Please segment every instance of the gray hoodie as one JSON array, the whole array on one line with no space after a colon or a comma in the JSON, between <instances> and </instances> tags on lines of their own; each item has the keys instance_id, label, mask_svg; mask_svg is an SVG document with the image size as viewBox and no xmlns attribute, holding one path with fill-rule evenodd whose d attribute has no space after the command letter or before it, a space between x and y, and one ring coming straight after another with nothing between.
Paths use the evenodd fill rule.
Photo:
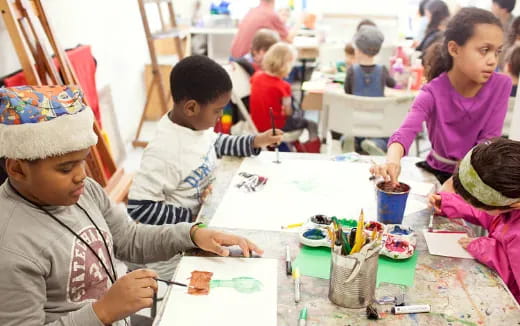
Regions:
<instances>
[{"instance_id":1,"label":"gray hoodie","mask_svg":"<svg viewBox=\"0 0 520 326\"><path fill-rule=\"evenodd\" d=\"M37 325L102 325L92 309L92 304L104 294L111 285L110 279L97 259L89 249L70 232L42 211L17 195L7 181L0 188L0 326ZM112 257L140 264L169 259L176 254L195 247L189 234L192 224L182 223L173 225L157 226L137 224L129 219L124 207L117 206L109 200L103 189L94 180L86 179L85 190L78 203L86 210L102 232L108 244ZM98 254L103 260L108 269L112 270L103 241L96 230L83 211L77 205L45 207L49 211L83 238Z\"/></svg>"}]
</instances>

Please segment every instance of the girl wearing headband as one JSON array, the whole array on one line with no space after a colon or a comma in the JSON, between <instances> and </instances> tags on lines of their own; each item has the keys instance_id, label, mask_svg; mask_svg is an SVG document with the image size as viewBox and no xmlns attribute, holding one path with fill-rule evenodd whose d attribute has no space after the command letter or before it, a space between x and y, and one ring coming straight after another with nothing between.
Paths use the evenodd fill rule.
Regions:
<instances>
[{"instance_id":1,"label":"girl wearing headband","mask_svg":"<svg viewBox=\"0 0 520 326\"><path fill-rule=\"evenodd\" d=\"M520 262L518 258L520 254L520 142L501 138L497 138L478 145L468 152L459 164L452 178L448 183L454 192L443 192L431 195L429 200L436 213L451 218L462 218L471 223L484 227L488 232L488 236L473 238L463 238L458 241L475 259L493 269L500 275L516 299L520 303Z\"/></svg>"}]
</instances>

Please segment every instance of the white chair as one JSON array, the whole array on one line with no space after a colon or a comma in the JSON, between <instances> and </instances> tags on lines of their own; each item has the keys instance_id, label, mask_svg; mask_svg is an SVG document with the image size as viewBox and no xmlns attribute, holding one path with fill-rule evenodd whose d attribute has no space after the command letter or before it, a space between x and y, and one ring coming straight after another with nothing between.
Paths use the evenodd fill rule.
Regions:
<instances>
[{"instance_id":1,"label":"white chair","mask_svg":"<svg viewBox=\"0 0 520 326\"><path fill-rule=\"evenodd\" d=\"M228 64L224 65L224 67L228 73L232 81L233 86L232 91L231 101L237 106L240 112L246 121L246 125L250 132L255 134L259 132L258 131L245 105L242 100L245 97L249 96L251 91L250 82L250 76L240 65L235 62L231 62ZM249 132L244 131L245 134Z\"/></svg>"},{"instance_id":2,"label":"white chair","mask_svg":"<svg viewBox=\"0 0 520 326\"><path fill-rule=\"evenodd\" d=\"M325 92L323 99L323 107L325 120L323 125L322 136L325 139L330 129L342 133L345 137L345 143L344 148L348 151L354 151L354 137L389 137L399 128L411 106L414 99L414 95L404 95L400 97L367 97L357 96L335 92Z\"/></svg>"},{"instance_id":3,"label":"white chair","mask_svg":"<svg viewBox=\"0 0 520 326\"><path fill-rule=\"evenodd\" d=\"M508 106L508 110L504 121L504 125L502 131L502 135L507 136L509 136L511 131L512 122L515 108L515 104L516 98L514 97L510 97L509 99Z\"/></svg>"}]
</instances>

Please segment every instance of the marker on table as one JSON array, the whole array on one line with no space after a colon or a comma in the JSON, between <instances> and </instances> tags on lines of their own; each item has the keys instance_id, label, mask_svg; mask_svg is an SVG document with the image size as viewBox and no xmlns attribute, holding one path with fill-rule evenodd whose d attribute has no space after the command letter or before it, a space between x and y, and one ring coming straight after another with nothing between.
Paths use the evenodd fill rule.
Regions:
<instances>
[{"instance_id":1,"label":"marker on table","mask_svg":"<svg viewBox=\"0 0 520 326\"><path fill-rule=\"evenodd\" d=\"M398 306L392 307L391 312L394 314L402 314L423 313L427 313L431 311L431 306L427 304L422 304L424 305L416 305L402 306Z\"/></svg>"},{"instance_id":2,"label":"marker on table","mask_svg":"<svg viewBox=\"0 0 520 326\"><path fill-rule=\"evenodd\" d=\"M294 281L294 289L295 301L297 304L300 300L301 296L301 283L299 269L297 266L296 268L294 268L292 273Z\"/></svg>"},{"instance_id":3,"label":"marker on table","mask_svg":"<svg viewBox=\"0 0 520 326\"><path fill-rule=\"evenodd\" d=\"M306 325L307 315L307 309L305 306L300 312L298 322L298 326L304 326Z\"/></svg>"},{"instance_id":4,"label":"marker on table","mask_svg":"<svg viewBox=\"0 0 520 326\"><path fill-rule=\"evenodd\" d=\"M272 130L273 136L277 135L276 134L275 129L274 116L272 107L270 107L269 111L271 120ZM275 148L276 158L275 163L281 163L280 159L279 158L279 149L277 145Z\"/></svg>"},{"instance_id":5,"label":"marker on table","mask_svg":"<svg viewBox=\"0 0 520 326\"><path fill-rule=\"evenodd\" d=\"M288 245L286 247L286 273L287 275L291 275L292 273L291 258L290 253L290 249Z\"/></svg>"}]
</instances>

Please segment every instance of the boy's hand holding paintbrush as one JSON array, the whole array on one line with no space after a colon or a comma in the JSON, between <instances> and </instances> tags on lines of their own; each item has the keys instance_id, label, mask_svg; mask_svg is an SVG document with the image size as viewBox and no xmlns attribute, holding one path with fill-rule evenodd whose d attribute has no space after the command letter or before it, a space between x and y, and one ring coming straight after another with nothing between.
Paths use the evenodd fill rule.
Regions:
<instances>
[{"instance_id":1,"label":"boy's hand holding paintbrush","mask_svg":"<svg viewBox=\"0 0 520 326\"><path fill-rule=\"evenodd\" d=\"M255 136L254 142L253 143L253 147L258 148L266 147L271 146L278 146L282 141L283 131L279 129L274 129L274 135L272 130L270 130L266 131Z\"/></svg>"}]
</instances>

